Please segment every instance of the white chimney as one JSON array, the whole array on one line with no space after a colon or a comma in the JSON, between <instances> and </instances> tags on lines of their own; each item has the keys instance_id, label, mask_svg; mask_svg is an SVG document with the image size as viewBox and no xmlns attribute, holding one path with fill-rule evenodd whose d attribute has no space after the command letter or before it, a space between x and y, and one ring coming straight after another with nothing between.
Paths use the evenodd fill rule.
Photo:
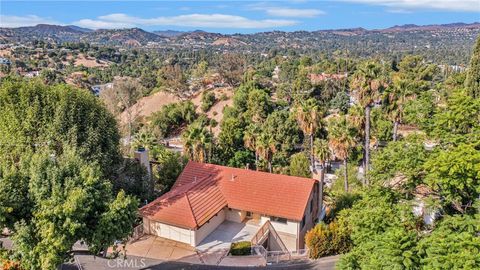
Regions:
<instances>
[{"instance_id":1,"label":"white chimney","mask_svg":"<svg viewBox=\"0 0 480 270\"><path fill-rule=\"evenodd\" d=\"M147 172L150 177L151 174L151 168L149 160L148 151L147 149L143 148L139 148L134 152L134 156L137 161L146 168Z\"/></svg>"}]
</instances>

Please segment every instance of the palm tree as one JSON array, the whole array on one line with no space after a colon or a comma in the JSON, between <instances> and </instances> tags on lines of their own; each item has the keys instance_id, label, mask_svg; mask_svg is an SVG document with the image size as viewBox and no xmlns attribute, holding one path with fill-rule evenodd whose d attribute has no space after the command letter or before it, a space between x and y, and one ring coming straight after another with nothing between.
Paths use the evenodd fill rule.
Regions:
<instances>
[{"instance_id":1,"label":"palm tree","mask_svg":"<svg viewBox=\"0 0 480 270\"><path fill-rule=\"evenodd\" d=\"M307 100L302 104L299 105L296 110L296 114L297 120L302 131L305 137L309 137L310 141L310 152L311 168L313 169L315 165L313 149L313 141L314 135L316 131L320 126L322 116L319 105L315 99L312 98Z\"/></svg>"},{"instance_id":2,"label":"palm tree","mask_svg":"<svg viewBox=\"0 0 480 270\"><path fill-rule=\"evenodd\" d=\"M314 154L315 158L317 158L321 165L320 170L320 181L319 186L320 184L319 191L320 189L319 196L319 208L321 212L323 209L324 184L325 172L326 167L325 166L326 162L330 159L331 155L330 149L329 148L328 141L323 139L316 139L314 143Z\"/></svg>"},{"instance_id":3,"label":"palm tree","mask_svg":"<svg viewBox=\"0 0 480 270\"><path fill-rule=\"evenodd\" d=\"M213 135L206 128L199 125L194 125L189 126L182 135L182 139L184 144L184 153L191 159L198 162L207 162L210 156L210 152L212 147L213 141Z\"/></svg>"},{"instance_id":4,"label":"palm tree","mask_svg":"<svg viewBox=\"0 0 480 270\"><path fill-rule=\"evenodd\" d=\"M348 192L348 158L350 149L355 146L355 130L352 126L348 121L346 116L341 116L337 118L332 118L329 124L328 131L328 141L329 146L333 151L335 157L341 160L343 160L344 164L345 173L344 186L345 191Z\"/></svg>"},{"instance_id":5,"label":"palm tree","mask_svg":"<svg viewBox=\"0 0 480 270\"><path fill-rule=\"evenodd\" d=\"M410 83L408 79L402 78L399 76L394 76L392 85L386 89L384 96L384 107L388 115L394 124L393 131L393 141L397 141L397 133L399 124L403 118L404 112L404 108L405 104L409 98L415 94L417 82Z\"/></svg>"},{"instance_id":6,"label":"palm tree","mask_svg":"<svg viewBox=\"0 0 480 270\"><path fill-rule=\"evenodd\" d=\"M270 134L262 133L258 138L256 146L256 148L258 152L260 157L268 163L268 167L270 174L272 171L272 161L273 155L276 151L276 143L272 136Z\"/></svg>"},{"instance_id":7,"label":"palm tree","mask_svg":"<svg viewBox=\"0 0 480 270\"><path fill-rule=\"evenodd\" d=\"M258 165L259 153L257 145L258 143L257 141L260 133L260 129L258 125L254 124L250 124L245 131L244 136L244 144L246 148L251 150L255 152L255 166L258 171Z\"/></svg>"},{"instance_id":8,"label":"palm tree","mask_svg":"<svg viewBox=\"0 0 480 270\"><path fill-rule=\"evenodd\" d=\"M382 67L376 63L371 61L368 61L358 67L357 71L354 74L351 84L351 89L354 89L353 93L357 101L365 110L365 141L364 139L365 147L365 160L364 167L366 183L368 186L368 176L367 178L370 160L370 148L369 150L370 142L370 115L371 107L373 104L379 97L384 87L384 83L382 79Z\"/></svg>"}]
</instances>

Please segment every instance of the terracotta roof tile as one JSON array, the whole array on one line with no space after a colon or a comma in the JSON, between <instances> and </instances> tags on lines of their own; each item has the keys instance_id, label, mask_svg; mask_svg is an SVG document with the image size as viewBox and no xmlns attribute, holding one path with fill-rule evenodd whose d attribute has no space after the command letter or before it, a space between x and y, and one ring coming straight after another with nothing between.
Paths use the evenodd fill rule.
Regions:
<instances>
[{"instance_id":1,"label":"terracotta roof tile","mask_svg":"<svg viewBox=\"0 0 480 270\"><path fill-rule=\"evenodd\" d=\"M203 163L189 162L170 191L149 204L140 209L141 214L155 220L169 224L193 229L203 225L223 208L227 206L231 208L300 221L303 216L309 197L314 185L315 180L308 178L296 177L228 167Z\"/></svg>"}]
</instances>

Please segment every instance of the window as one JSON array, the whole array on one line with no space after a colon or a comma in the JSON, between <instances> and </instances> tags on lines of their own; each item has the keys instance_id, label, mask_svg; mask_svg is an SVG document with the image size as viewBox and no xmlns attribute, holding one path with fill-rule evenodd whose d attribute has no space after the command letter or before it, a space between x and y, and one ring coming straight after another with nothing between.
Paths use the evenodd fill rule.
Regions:
<instances>
[{"instance_id":1,"label":"window","mask_svg":"<svg viewBox=\"0 0 480 270\"><path fill-rule=\"evenodd\" d=\"M271 216L270 219L271 221L285 224L287 223L287 219L273 216Z\"/></svg>"},{"instance_id":2,"label":"window","mask_svg":"<svg viewBox=\"0 0 480 270\"><path fill-rule=\"evenodd\" d=\"M300 224L300 230L302 230L305 225L305 217L304 215Z\"/></svg>"},{"instance_id":3,"label":"window","mask_svg":"<svg viewBox=\"0 0 480 270\"><path fill-rule=\"evenodd\" d=\"M310 202L310 213L314 212L313 211L314 202L313 198Z\"/></svg>"}]
</instances>

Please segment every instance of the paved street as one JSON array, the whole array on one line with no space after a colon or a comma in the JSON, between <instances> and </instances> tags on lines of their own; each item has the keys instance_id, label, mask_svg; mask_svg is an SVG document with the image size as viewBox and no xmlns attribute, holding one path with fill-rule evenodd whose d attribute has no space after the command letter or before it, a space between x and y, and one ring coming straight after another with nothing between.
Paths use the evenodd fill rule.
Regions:
<instances>
[{"instance_id":1,"label":"paved street","mask_svg":"<svg viewBox=\"0 0 480 270\"><path fill-rule=\"evenodd\" d=\"M255 267L233 267L217 266L193 264L178 262L164 262L157 260L132 256L128 256L126 260L120 259L109 260L87 254L80 254L75 257L81 266L79 270L109 270L113 269L124 270L141 270L154 269L171 270L206 270L211 269L216 270L225 269L229 270L240 269L248 270L253 269L272 269L307 270L311 269L320 270L331 270L335 269L335 264L338 260L338 256L327 257L316 261L309 261L287 264L271 265L264 267L257 268ZM72 264L64 266L63 270L78 270Z\"/></svg>"}]
</instances>

